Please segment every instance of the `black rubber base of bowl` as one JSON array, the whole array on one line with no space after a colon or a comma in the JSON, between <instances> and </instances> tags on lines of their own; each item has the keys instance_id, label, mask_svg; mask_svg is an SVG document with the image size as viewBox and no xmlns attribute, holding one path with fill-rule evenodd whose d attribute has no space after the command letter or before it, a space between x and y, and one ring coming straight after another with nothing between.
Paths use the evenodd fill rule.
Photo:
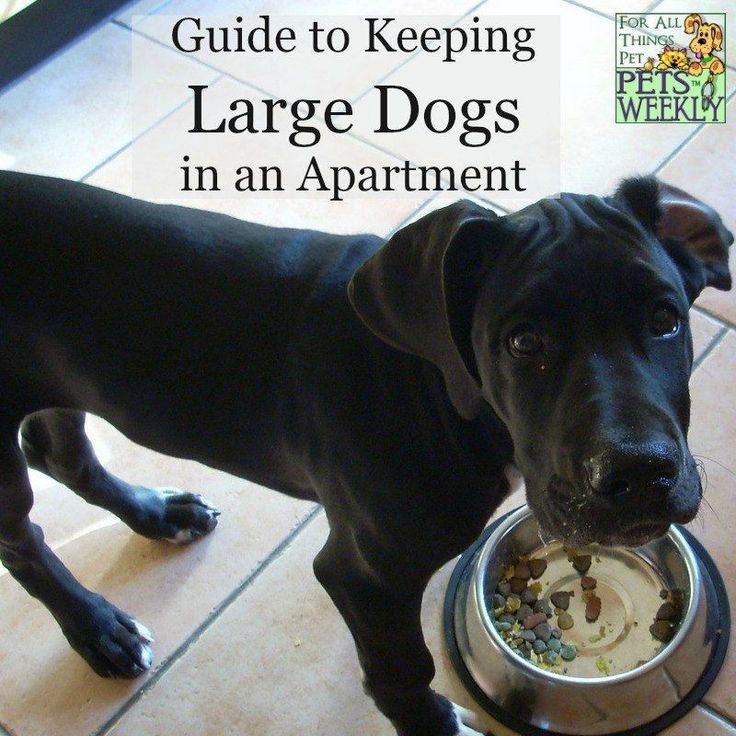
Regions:
<instances>
[{"instance_id":1,"label":"black rubber base of bowl","mask_svg":"<svg viewBox=\"0 0 736 736\"><path fill-rule=\"evenodd\" d=\"M635 728L611 733L606 736L654 736L681 718L699 703L719 673L724 660L730 636L730 611L726 589L719 571L709 554L696 538L684 528L677 526L690 545L702 565L706 591L715 598L714 612L720 617L720 634L710 660L700 680L678 705L658 718ZM462 555L452 574L445 597L443 615L445 641L454 669L471 695L495 720L525 736L571 736L539 728L521 720L495 703L481 689L469 673L460 655L455 636L454 613L456 595L461 580L466 573L477 552L496 528L512 511L497 520L486 528L477 541Z\"/></svg>"}]
</instances>

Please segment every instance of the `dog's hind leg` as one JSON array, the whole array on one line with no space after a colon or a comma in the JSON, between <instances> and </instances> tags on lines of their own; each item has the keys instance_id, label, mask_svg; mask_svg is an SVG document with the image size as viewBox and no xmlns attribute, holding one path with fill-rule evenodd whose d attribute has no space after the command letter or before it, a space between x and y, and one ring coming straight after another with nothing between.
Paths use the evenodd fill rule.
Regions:
<instances>
[{"instance_id":1,"label":"dog's hind leg","mask_svg":"<svg viewBox=\"0 0 736 736\"><path fill-rule=\"evenodd\" d=\"M30 466L45 473L68 487L89 502L109 510L136 532L150 538L165 539L179 544L194 541L215 528L219 511L199 495L173 489L146 488L129 484L106 471L99 462L84 429L85 414L79 411L63 409L47 409L26 417L21 426L21 448Z\"/></svg>"},{"instance_id":2,"label":"dog's hind leg","mask_svg":"<svg viewBox=\"0 0 736 736\"><path fill-rule=\"evenodd\" d=\"M17 425L5 425L0 432L0 560L14 578L33 596L40 600L54 616L71 645L100 676L134 678L149 668L152 660L150 633L140 624L100 596L89 591L79 583L45 543L41 528L30 522L29 514L33 501L25 460L17 442Z\"/></svg>"}]
</instances>

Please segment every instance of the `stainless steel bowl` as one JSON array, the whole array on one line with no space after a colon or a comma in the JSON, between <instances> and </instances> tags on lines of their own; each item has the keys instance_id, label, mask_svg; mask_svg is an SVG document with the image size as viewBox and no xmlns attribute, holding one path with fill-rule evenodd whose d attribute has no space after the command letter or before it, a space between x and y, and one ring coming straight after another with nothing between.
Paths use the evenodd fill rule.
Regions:
<instances>
[{"instance_id":1,"label":"stainless steel bowl","mask_svg":"<svg viewBox=\"0 0 736 736\"><path fill-rule=\"evenodd\" d=\"M475 695L495 717L521 732L589 735L618 733L651 725L638 733L654 733L697 703L719 669L727 643L729 622L728 605L720 576L701 546L697 555L690 535L673 526L665 537L637 549L586 547L594 560L590 573L599 581L596 591L603 603L600 619L594 625L585 622L580 594L570 604L576 626L563 633L563 640L578 644L578 658L567 666L567 674L545 671L511 651L494 627L490 600L503 568L523 554L548 559L541 596L547 599L556 590L580 589L579 580L559 542L542 543L536 521L527 507L522 507L495 524L459 563L452 580L446 605L446 632L457 669ZM671 642L662 644L653 639L648 629L662 601L658 593L662 589L682 591L684 603L678 628ZM610 666L610 674L602 674L596 665L601 659ZM600 640L594 635L605 625L605 636Z\"/></svg>"}]
</instances>

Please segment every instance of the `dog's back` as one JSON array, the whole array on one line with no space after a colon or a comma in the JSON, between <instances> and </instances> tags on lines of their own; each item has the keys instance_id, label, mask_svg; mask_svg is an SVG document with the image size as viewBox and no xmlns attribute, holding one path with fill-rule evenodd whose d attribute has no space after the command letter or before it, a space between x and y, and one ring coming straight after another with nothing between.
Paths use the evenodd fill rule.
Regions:
<instances>
[{"instance_id":1,"label":"dog's back","mask_svg":"<svg viewBox=\"0 0 736 736\"><path fill-rule=\"evenodd\" d=\"M0 375L18 416L53 405L77 408L101 415L140 443L176 455L192 457L241 474L249 445L264 463L282 414L269 389L280 382L295 336L311 329L315 302L327 299L346 303L345 286L354 268L382 243L374 236L345 237L313 231L266 227L215 213L175 206L151 204L83 184L10 172L0 172L0 210L3 214L3 257L0 261L0 324L5 337L0 348ZM199 437L209 435L203 451Z\"/></svg>"}]
</instances>

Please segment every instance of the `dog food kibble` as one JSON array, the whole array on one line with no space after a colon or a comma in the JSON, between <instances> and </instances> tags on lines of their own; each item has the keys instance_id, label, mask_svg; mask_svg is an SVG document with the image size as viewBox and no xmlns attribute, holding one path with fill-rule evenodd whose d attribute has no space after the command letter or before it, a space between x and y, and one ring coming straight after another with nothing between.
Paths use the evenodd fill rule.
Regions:
<instances>
[{"instance_id":1,"label":"dog food kibble","mask_svg":"<svg viewBox=\"0 0 736 736\"><path fill-rule=\"evenodd\" d=\"M546 616L551 617L552 611L548 603L544 600L538 600L533 606L533 613L544 613Z\"/></svg>"},{"instance_id":2,"label":"dog food kibble","mask_svg":"<svg viewBox=\"0 0 736 736\"><path fill-rule=\"evenodd\" d=\"M591 594L588 598L586 603L585 614L586 621L590 623L595 622L599 617L601 610L601 600L596 594Z\"/></svg>"},{"instance_id":3,"label":"dog food kibble","mask_svg":"<svg viewBox=\"0 0 736 736\"><path fill-rule=\"evenodd\" d=\"M664 602L660 607L657 612L656 616L656 620L664 620L671 621L675 619L677 612L674 606L668 602Z\"/></svg>"},{"instance_id":4,"label":"dog food kibble","mask_svg":"<svg viewBox=\"0 0 736 736\"><path fill-rule=\"evenodd\" d=\"M555 607L564 611L568 610L570 597L575 594L573 592L561 591L557 591L550 596L550 600Z\"/></svg>"},{"instance_id":5,"label":"dog food kibble","mask_svg":"<svg viewBox=\"0 0 736 736\"><path fill-rule=\"evenodd\" d=\"M512 613L516 613L519 609L521 605L521 600L518 596L514 595L510 595L506 600L506 608L507 612Z\"/></svg>"},{"instance_id":6,"label":"dog food kibble","mask_svg":"<svg viewBox=\"0 0 736 736\"><path fill-rule=\"evenodd\" d=\"M584 576L590 568L592 561L591 555L575 555L572 559L572 564L575 569Z\"/></svg>"},{"instance_id":7,"label":"dog food kibble","mask_svg":"<svg viewBox=\"0 0 736 736\"><path fill-rule=\"evenodd\" d=\"M510 581L509 580L512 593L519 594L525 589L527 585L527 581L519 577L512 577Z\"/></svg>"},{"instance_id":8,"label":"dog food kibble","mask_svg":"<svg viewBox=\"0 0 736 736\"><path fill-rule=\"evenodd\" d=\"M581 586L583 590L591 590L595 589L597 585L597 581L595 578L588 576L583 576L581 579Z\"/></svg>"},{"instance_id":9,"label":"dog food kibble","mask_svg":"<svg viewBox=\"0 0 736 736\"><path fill-rule=\"evenodd\" d=\"M531 575L535 580L539 578L543 575L547 568L547 564L546 560L535 558L529 560L528 564Z\"/></svg>"},{"instance_id":10,"label":"dog food kibble","mask_svg":"<svg viewBox=\"0 0 736 736\"><path fill-rule=\"evenodd\" d=\"M525 629L529 630L533 629L540 624L546 622L546 615L542 613L538 613L528 617L523 621L523 625Z\"/></svg>"},{"instance_id":11,"label":"dog food kibble","mask_svg":"<svg viewBox=\"0 0 736 736\"><path fill-rule=\"evenodd\" d=\"M507 597L511 594L511 587L508 581L500 581L497 587L497 590L500 595Z\"/></svg>"},{"instance_id":12,"label":"dog food kibble","mask_svg":"<svg viewBox=\"0 0 736 736\"><path fill-rule=\"evenodd\" d=\"M547 664L554 665L558 662L559 655L556 651L547 651L544 655L544 660Z\"/></svg>"},{"instance_id":13,"label":"dog food kibble","mask_svg":"<svg viewBox=\"0 0 736 736\"><path fill-rule=\"evenodd\" d=\"M562 611L559 615L557 621L557 626L562 630L568 630L572 628L574 624L574 621L571 615L565 611Z\"/></svg>"},{"instance_id":14,"label":"dog food kibble","mask_svg":"<svg viewBox=\"0 0 736 736\"><path fill-rule=\"evenodd\" d=\"M555 582L538 580L547 570L547 561L539 558L521 558L501 570L495 592L488 597L493 606L494 625L506 645L514 652L539 668L560 673L568 673L565 664L577 659L577 647L566 640L567 632L575 626L575 620L568 610L575 594L574 590L558 590L543 598L543 591ZM580 576L581 598L585 608L584 614L587 625L597 622L601 614L602 600L595 592L598 587L598 578L587 574L593 563L592 555L579 554L573 548L564 548L569 561ZM685 600L684 594L680 590L668 591L663 589L659 594L662 602L649 628L652 637L660 642L667 643L673 638ZM581 646L596 645L614 631L613 625L607 621L594 633L583 623L579 634ZM594 661L596 669L603 675L610 676L613 660L598 656ZM588 656L595 656L595 651L587 650ZM578 606L572 606L575 614L580 610Z\"/></svg>"}]
</instances>

